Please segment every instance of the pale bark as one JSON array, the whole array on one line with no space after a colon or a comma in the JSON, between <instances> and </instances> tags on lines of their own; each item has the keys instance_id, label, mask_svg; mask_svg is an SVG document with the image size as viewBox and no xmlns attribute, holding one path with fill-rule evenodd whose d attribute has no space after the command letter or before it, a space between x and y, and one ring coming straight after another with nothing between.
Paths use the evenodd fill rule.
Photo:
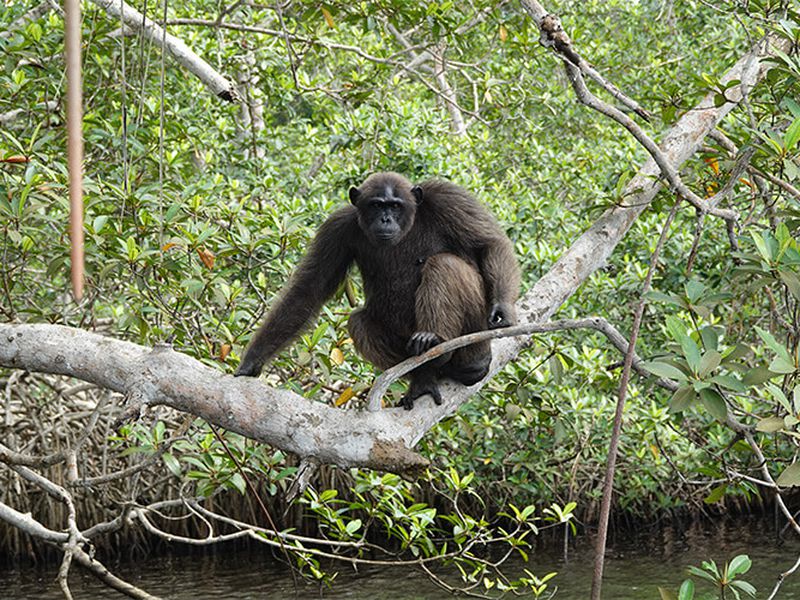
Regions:
<instances>
[{"instance_id":1,"label":"pale bark","mask_svg":"<svg viewBox=\"0 0 800 600\"><path fill-rule=\"evenodd\" d=\"M427 461L410 450L419 415L400 409L390 409L379 412L343 410L306 399L290 391L271 388L255 378L235 378L208 367L196 360L166 347L149 348L76 329L55 325L0 324L0 366L69 375L127 395L132 406L165 405L191 413L250 438L265 442L302 457L312 457L320 462L351 466L359 465L399 471L406 471L425 466Z\"/></svg>"},{"instance_id":2,"label":"pale bark","mask_svg":"<svg viewBox=\"0 0 800 600\"><path fill-rule=\"evenodd\" d=\"M163 28L150 19L145 17L138 11L120 0L90 0L95 4L137 32L141 31L143 36L151 42L159 46L163 43L164 47L179 64L193 74L217 96L226 101L239 101L239 96L233 83L214 69L208 63L189 48L182 40L164 31Z\"/></svg>"}]
</instances>

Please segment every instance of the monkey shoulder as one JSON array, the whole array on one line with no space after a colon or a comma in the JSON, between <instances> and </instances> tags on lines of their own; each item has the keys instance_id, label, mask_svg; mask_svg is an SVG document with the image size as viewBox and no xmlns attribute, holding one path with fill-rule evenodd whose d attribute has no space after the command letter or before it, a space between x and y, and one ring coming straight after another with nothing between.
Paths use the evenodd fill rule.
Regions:
<instances>
[{"instance_id":1,"label":"monkey shoulder","mask_svg":"<svg viewBox=\"0 0 800 600\"><path fill-rule=\"evenodd\" d=\"M454 236L463 242L470 241L481 245L487 238L491 239L497 236L500 231L499 225L488 209L474 194L462 187L446 180L432 179L419 184L423 190L424 198L420 208L428 214L428 218L437 223L441 230L450 236Z\"/></svg>"},{"instance_id":2,"label":"monkey shoulder","mask_svg":"<svg viewBox=\"0 0 800 600\"><path fill-rule=\"evenodd\" d=\"M329 236L338 236L341 243L351 239L359 231L357 211L354 206L344 206L330 214L320 227L320 232L324 231Z\"/></svg>"}]
</instances>

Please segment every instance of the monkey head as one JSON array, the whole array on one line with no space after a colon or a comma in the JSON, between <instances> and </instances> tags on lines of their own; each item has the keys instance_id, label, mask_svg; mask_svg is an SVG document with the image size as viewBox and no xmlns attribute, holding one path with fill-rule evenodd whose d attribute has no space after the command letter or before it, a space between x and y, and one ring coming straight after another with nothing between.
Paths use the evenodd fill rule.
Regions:
<instances>
[{"instance_id":1,"label":"monkey head","mask_svg":"<svg viewBox=\"0 0 800 600\"><path fill-rule=\"evenodd\" d=\"M396 173L389 172L372 175L358 188L352 187L349 191L350 202L357 208L359 226L370 243L378 246L385 245L393 246L400 242L411 229L415 219L417 206L422 200L422 189L418 186L414 186L404 177Z\"/></svg>"}]
</instances>

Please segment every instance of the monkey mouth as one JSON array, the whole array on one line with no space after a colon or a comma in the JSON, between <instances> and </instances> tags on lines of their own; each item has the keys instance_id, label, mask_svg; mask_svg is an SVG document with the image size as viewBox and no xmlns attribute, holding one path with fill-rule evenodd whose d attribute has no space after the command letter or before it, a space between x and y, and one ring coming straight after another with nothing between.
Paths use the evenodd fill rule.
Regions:
<instances>
[{"instance_id":1,"label":"monkey mouth","mask_svg":"<svg viewBox=\"0 0 800 600\"><path fill-rule=\"evenodd\" d=\"M392 243L396 241L399 237L398 232L376 232L374 238L379 243Z\"/></svg>"}]
</instances>

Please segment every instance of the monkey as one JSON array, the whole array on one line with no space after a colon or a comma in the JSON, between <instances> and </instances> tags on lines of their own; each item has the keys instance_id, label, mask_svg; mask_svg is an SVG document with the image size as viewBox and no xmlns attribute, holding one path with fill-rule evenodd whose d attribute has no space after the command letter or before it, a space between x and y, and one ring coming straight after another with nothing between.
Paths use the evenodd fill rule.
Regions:
<instances>
[{"instance_id":1,"label":"monkey","mask_svg":"<svg viewBox=\"0 0 800 600\"><path fill-rule=\"evenodd\" d=\"M520 270L511 242L489 211L468 191L453 183L436 178L414 185L399 173L383 172L370 175L359 187L349 188L350 204L335 211L320 226L308 251L247 348L235 376L258 376L265 364L302 330L340 286L353 262L362 274L365 303L348 317L348 331L358 353L382 371L451 338L486 329L508 327L516 324L515 302L519 296ZM400 404L410 411L416 399L429 393L436 404L443 402L437 382L445 377L466 385L474 385L488 374L492 355L489 341L457 349L415 369L409 374L410 384Z\"/></svg>"}]
</instances>

